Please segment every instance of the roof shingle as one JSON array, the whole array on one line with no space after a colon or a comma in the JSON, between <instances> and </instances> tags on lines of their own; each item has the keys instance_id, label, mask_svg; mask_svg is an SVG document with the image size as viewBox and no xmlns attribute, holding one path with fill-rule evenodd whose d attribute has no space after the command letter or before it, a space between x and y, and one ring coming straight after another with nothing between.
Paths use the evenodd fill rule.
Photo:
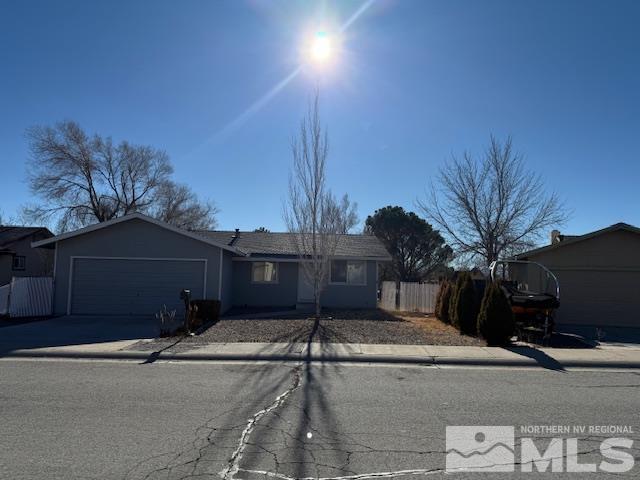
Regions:
<instances>
[{"instance_id":1,"label":"roof shingle","mask_svg":"<svg viewBox=\"0 0 640 480\"><path fill-rule=\"evenodd\" d=\"M217 242L233 246L250 255L276 255L297 256L298 253L294 243L297 238L296 234L281 232L238 232L238 237L234 239L236 232L232 231L198 231L197 233ZM389 258L389 254L381 243L375 236L360 234L346 234L339 235L336 256L347 257L360 257Z\"/></svg>"},{"instance_id":2,"label":"roof shingle","mask_svg":"<svg viewBox=\"0 0 640 480\"><path fill-rule=\"evenodd\" d=\"M47 229L43 227L31 227L9 226L0 226L0 248L4 248L17 241L41 231L45 232L46 236L53 236L53 234Z\"/></svg>"}]
</instances>

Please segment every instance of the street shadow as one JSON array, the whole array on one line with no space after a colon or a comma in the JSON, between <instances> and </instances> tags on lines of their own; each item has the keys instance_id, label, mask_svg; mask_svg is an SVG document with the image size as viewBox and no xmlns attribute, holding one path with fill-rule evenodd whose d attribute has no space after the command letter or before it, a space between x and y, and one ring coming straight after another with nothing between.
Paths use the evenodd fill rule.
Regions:
<instances>
[{"instance_id":1,"label":"street shadow","mask_svg":"<svg viewBox=\"0 0 640 480\"><path fill-rule=\"evenodd\" d=\"M346 437L340 430L333 406L328 398L331 383L342 376L340 364L312 360L312 352L322 352L327 345L326 339L336 340L336 334L328 331L321 319L308 319L314 323L310 330L302 329L292 335L296 341L305 340L305 353L297 368L300 376L300 385L283 407L265 420L253 433L251 440L257 447L253 455L245 455L242 464L243 468L249 470L262 470L261 458L265 451L272 453L272 432L278 432L285 441L278 453L277 470L293 478L314 476L321 477L318 466L331 470L331 475L343 475L356 473L346 469L348 454L344 448ZM297 415L284 415L293 410L297 410Z\"/></svg>"},{"instance_id":2,"label":"street shadow","mask_svg":"<svg viewBox=\"0 0 640 480\"><path fill-rule=\"evenodd\" d=\"M535 348L526 346L505 346L504 349L525 357L535 360L538 365L546 369L562 372L566 372L564 366L552 357L548 355L544 352Z\"/></svg>"},{"instance_id":3,"label":"street shadow","mask_svg":"<svg viewBox=\"0 0 640 480\"><path fill-rule=\"evenodd\" d=\"M156 351L153 351L146 360L140 363L142 364L151 364L158 360L161 354L166 351L179 344L186 337L180 337L170 344Z\"/></svg>"},{"instance_id":4,"label":"street shadow","mask_svg":"<svg viewBox=\"0 0 640 480\"><path fill-rule=\"evenodd\" d=\"M194 441L162 456L146 459L128 472L124 478L130 480L141 478L186 478L217 475L219 471L212 472L213 466L229 466L245 430L257 414L272 406L280 395L289 392L283 403L258 419L245 439L245 446L239 466L245 470L276 470L296 478L316 475L315 456L318 451L322 452L323 465L336 465L335 474L347 474L348 453L341 447L344 439L328 396L331 383L342 376L340 365L311 360L311 348L320 347L324 338L322 322L310 319L308 324L286 334L287 347L281 353L293 356L305 348L300 360L282 362L225 364L220 367L229 370L229 374L237 377L226 389L226 397L230 399L230 408L213 418L204 418L201 426L194 433ZM258 352L258 356L271 354L270 345L266 345Z\"/></svg>"}]
</instances>

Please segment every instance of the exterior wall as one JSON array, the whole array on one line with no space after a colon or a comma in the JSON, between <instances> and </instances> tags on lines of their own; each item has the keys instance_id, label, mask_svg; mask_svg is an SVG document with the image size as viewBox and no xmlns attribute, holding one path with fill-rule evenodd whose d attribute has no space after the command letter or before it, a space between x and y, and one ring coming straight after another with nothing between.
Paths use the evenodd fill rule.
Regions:
<instances>
[{"instance_id":1,"label":"exterior wall","mask_svg":"<svg viewBox=\"0 0 640 480\"><path fill-rule=\"evenodd\" d=\"M233 304L233 263L232 261L233 255L230 251L223 250L222 286L221 313L226 312Z\"/></svg>"},{"instance_id":2,"label":"exterior wall","mask_svg":"<svg viewBox=\"0 0 640 480\"><path fill-rule=\"evenodd\" d=\"M375 261L367 261L366 270L366 285L333 285L329 283L325 288L321 298L323 306L337 308L376 308L377 304L377 270Z\"/></svg>"},{"instance_id":3,"label":"exterior wall","mask_svg":"<svg viewBox=\"0 0 640 480\"><path fill-rule=\"evenodd\" d=\"M530 256L529 259L541 263L551 270L558 278L560 289L560 307L557 312L557 323L606 326L640 326L640 247L640 235L620 230Z\"/></svg>"},{"instance_id":4,"label":"exterior wall","mask_svg":"<svg viewBox=\"0 0 640 480\"><path fill-rule=\"evenodd\" d=\"M47 238L41 234L39 235L33 235L22 239L10 245L9 248L17 255L25 257L25 270L12 270L12 255L2 255L0 258L0 286L8 284L13 276L17 277L36 276L51 276L53 273L53 261L54 253L53 249L31 248L31 242Z\"/></svg>"},{"instance_id":5,"label":"exterior wall","mask_svg":"<svg viewBox=\"0 0 640 480\"><path fill-rule=\"evenodd\" d=\"M251 283L251 261L235 261L233 267L233 306L292 306L297 303L298 281L298 262L279 262L278 283L274 284ZM376 261L367 261L366 274L367 284L362 286L327 284L322 294L322 303L324 307L341 308L375 308L377 304L377 290Z\"/></svg>"},{"instance_id":6,"label":"exterior wall","mask_svg":"<svg viewBox=\"0 0 640 480\"><path fill-rule=\"evenodd\" d=\"M127 257L145 258L200 258L207 259L207 278L206 293L208 299L218 299L220 276L220 248L175 233L139 219L134 219L98 230L57 242L56 272L54 282L54 315L66 314L70 273L71 256Z\"/></svg>"},{"instance_id":7,"label":"exterior wall","mask_svg":"<svg viewBox=\"0 0 640 480\"><path fill-rule=\"evenodd\" d=\"M12 260L13 256L9 254L2 254L0 257L0 286L2 286L10 283L13 274L12 269Z\"/></svg>"},{"instance_id":8,"label":"exterior wall","mask_svg":"<svg viewBox=\"0 0 640 480\"><path fill-rule=\"evenodd\" d=\"M298 273L298 264L294 262L279 262L278 267L278 282L274 284L252 283L251 277L252 267L252 262L248 261L233 261L233 291L232 302L234 306L292 306L297 303Z\"/></svg>"}]
</instances>

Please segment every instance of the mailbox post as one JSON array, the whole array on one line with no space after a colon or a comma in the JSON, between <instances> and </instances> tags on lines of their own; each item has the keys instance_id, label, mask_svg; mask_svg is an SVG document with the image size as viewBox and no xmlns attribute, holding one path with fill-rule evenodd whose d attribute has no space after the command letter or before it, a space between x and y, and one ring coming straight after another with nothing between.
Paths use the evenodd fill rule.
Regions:
<instances>
[{"instance_id":1,"label":"mailbox post","mask_svg":"<svg viewBox=\"0 0 640 480\"><path fill-rule=\"evenodd\" d=\"M191 291L188 289L183 289L180 293L180 299L184 301L185 307L185 312L184 329L186 335L190 335L191 305Z\"/></svg>"}]
</instances>

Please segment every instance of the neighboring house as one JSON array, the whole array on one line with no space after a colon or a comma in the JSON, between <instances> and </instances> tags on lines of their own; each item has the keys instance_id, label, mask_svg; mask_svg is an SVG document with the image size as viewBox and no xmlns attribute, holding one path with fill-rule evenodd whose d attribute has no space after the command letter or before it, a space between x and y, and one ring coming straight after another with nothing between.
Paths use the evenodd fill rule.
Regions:
<instances>
[{"instance_id":1,"label":"neighboring house","mask_svg":"<svg viewBox=\"0 0 640 480\"><path fill-rule=\"evenodd\" d=\"M53 234L45 227L25 227L0 225L0 286L5 285L11 282L12 277L37 276L46 276L52 274L53 266L53 255L50 251L32 248L30 243L53 237Z\"/></svg>"},{"instance_id":2,"label":"neighboring house","mask_svg":"<svg viewBox=\"0 0 640 480\"><path fill-rule=\"evenodd\" d=\"M313 292L305 280L292 241L292 235L287 233L199 231L186 231L140 214L133 214L33 243L35 247L53 249L55 253L54 296L54 314L149 315L159 310L163 304L181 311L180 291L184 288L190 289L193 298L220 299L223 312L234 306L277 306L288 307L313 302ZM365 235L341 235L327 284L322 295L323 306L350 308L374 308L376 304L377 278L377 263L391 258L376 237Z\"/></svg>"},{"instance_id":3,"label":"neighboring house","mask_svg":"<svg viewBox=\"0 0 640 480\"><path fill-rule=\"evenodd\" d=\"M603 229L580 236L561 235L558 231L552 232L552 241L550 245L517 255L516 259L533 261L543 264L558 277L560 290L560 307L557 313L557 320L560 324L607 326L631 326L640 327L640 229L624 223L619 223Z\"/></svg>"}]
</instances>

